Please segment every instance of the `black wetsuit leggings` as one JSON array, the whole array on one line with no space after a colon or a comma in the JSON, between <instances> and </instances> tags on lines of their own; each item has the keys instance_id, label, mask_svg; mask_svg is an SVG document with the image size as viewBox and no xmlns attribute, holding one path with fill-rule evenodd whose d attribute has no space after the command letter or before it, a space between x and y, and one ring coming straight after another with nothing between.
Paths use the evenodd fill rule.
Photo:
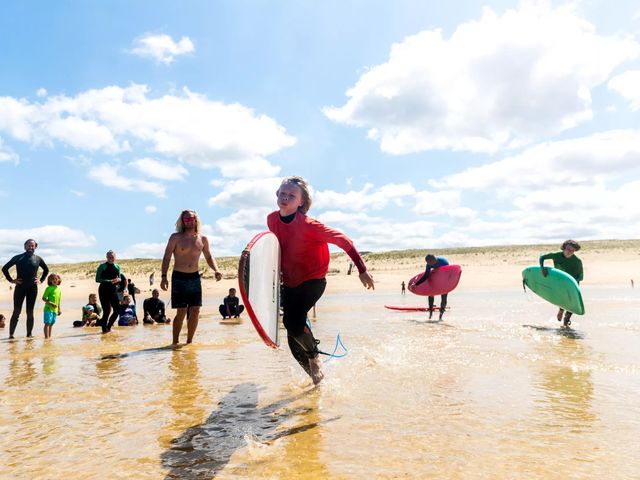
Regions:
<instances>
[{"instance_id":1,"label":"black wetsuit leggings","mask_svg":"<svg viewBox=\"0 0 640 480\"><path fill-rule=\"evenodd\" d=\"M307 325L307 315L309 311L321 297L326 287L325 278L306 281L296 287L283 286L282 291L283 324L287 330L289 347L294 357L305 371L310 375L309 359L318 356L318 351L315 339Z\"/></svg>"},{"instance_id":2,"label":"black wetsuit leggings","mask_svg":"<svg viewBox=\"0 0 640 480\"><path fill-rule=\"evenodd\" d=\"M441 295L440 311L443 313L447 305L447 302L448 294ZM435 298L434 296L429 296L428 298L428 302L429 310L433 310Z\"/></svg>"},{"instance_id":3,"label":"black wetsuit leggings","mask_svg":"<svg viewBox=\"0 0 640 480\"><path fill-rule=\"evenodd\" d=\"M103 333L110 331L119 314L119 300L116 291L116 285L105 283L101 283L98 290L100 303L103 310L103 315L100 321Z\"/></svg>"},{"instance_id":4,"label":"black wetsuit leggings","mask_svg":"<svg viewBox=\"0 0 640 480\"><path fill-rule=\"evenodd\" d=\"M10 322L10 336L13 336L15 331L25 298L26 298L27 330L27 336L31 336L34 324L34 307L38 292L38 287L34 282L29 284L16 284L13 297L14 307Z\"/></svg>"}]
</instances>

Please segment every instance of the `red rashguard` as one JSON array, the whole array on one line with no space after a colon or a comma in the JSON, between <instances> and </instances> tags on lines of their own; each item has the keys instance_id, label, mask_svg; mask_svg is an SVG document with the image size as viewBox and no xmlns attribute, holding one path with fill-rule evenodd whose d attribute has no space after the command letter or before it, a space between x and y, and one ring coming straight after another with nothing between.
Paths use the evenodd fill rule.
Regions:
<instances>
[{"instance_id":1,"label":"red rashguard","mask_svg":"<svg viewBox=\"0 0 640 480\"><path fill-rule=\"evenodd\" d=\"M318 221L299 212L295 214L294 220L287 224L280 219L279 210L268 215L267 222L269 230L275 234L279 241L281 249L281 267L284 285L288 287L295 287L308 280L324 278L328 271L330 257L328 243L334 244L344 250L354 263L360 273L366 272L366 267L360 255L355 248L351 240L344 234L328 227Z\"/></svg>"}]
</instances>

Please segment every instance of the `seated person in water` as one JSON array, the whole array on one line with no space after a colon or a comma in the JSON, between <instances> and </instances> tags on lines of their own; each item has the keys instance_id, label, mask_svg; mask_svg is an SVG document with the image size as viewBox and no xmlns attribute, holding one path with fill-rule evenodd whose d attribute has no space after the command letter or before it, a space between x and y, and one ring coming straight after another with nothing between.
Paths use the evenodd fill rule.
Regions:
<instances>
[{"instance_id":1,"label":"seated person in water","mask_svg":"<svg viewBox=\"0 0 640 480\"><path fill-rule=\"evenodd\" d=\"M239 299L236 295L236 288L230 288L228 296L223 299L223 304L219 306L219 311L223 318L231 318L232 316L238 319L240 315L244 310L244 305L239 305Z\"/></svg>"},{"instance_id":2,"label":"seated person in water","mask_svg":"<svg viewBox=\"0 0 640 480\"><path fill-rule=\"evenodd\" d=\"M95 326L99 326L98 323L102 315L102 308L98 303L96 294L90 294L88 298L88 303L82 307L82 320L77 320L73 322L73 326L76 327L88 326L91 327Z\"/></svg>"},{"instance_id":3,"label":"seated person in water","mask_svg":"<svg viewBox=\"0 0 640 480\"><path fill-rule=\"evenodd\" d=\"M166 318L165 307L165 303L159 299L159 289L153 289L151 298L145 299L143 303L143 310L144 312L143 323L147 324L162 323L170 324L170 319Z\"/></svg>"},{"instance_id":4,"label":"seated person in water","mask_svg":"<svg viewBox=\"0 0 640 480\"><path fill-rule=\"evenodd\" d=\"M118 324L120 326L132 326L137 325L138 321L135 308L135 305L131 303L131 297L128 295L124 295L123 299L120 305L120 309L119 313Z\"/></svg>"},{"instance_id":5,"label":"seated person in water","mask_svg":"<svg viewBox=\"0 0 640 480\"><path fill-rule=\"evenodd\" d=\"M425 272L419 280L409 287L414 287L422 283L427 280L431 272L431 271L443 266L450 265L446 258L442 257L437 257L431 253L425 256L426 265ZM441 297L439 316L439 320L442 320L447 303L448 294L443 294ZM429 296L428 301L429 319L431 319L434 309L434 296Z\"/></svg>"}]
</instances>

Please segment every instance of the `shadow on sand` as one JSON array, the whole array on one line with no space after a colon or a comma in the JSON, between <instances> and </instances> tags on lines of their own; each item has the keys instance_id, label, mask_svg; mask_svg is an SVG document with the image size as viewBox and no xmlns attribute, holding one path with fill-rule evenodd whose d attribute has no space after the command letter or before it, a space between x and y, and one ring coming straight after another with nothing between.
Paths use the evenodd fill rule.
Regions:
<instances>
[{"instance_id":1,"label":"shadow on sand","mask_svg":"<svg viewBox=\"0 0 640 480\"><path fill-rule=\"evenodd\" d=\"M572 339L584 339L584 335L581 333L568 327L563 327L555 328L539 326L524 324L526 325L521 325L525 328L529 328L538 331L542 332L553 333L559 336Z\"/></svg>"},{"instance_id":2,"label":"shadow on sand","mask_svg":"<svg viewBox=\"0 0 640 480\"><path fill-rule=\"evenodd\" d=\"M148 348L129 352L116 354L111 354L103 355L99 357L100 360L119 359L136 356L139 355L148 354L166 351L172 351L180 349L183 345L180 344L176 345L171 344L165 346Z\"/></svg>"},{"instance_id":3,"label":"shadow on sand","mask_svg":"<svg viewBox=\"0 0 640 480\"><path fill-rule=\"evenodd\" d=\"M414 323L420 325L439 325L444 327L453 328L454 328L454 325L444 323L444 320L424 320L408 319L409 322Z\"/></svg>"},{"instance_id":4,"label":"shadow on sand","mask_svg":"<svg viewBox=\"0 0 640 480\"><path fill-rule=\"evenodd\" d=\"M248 444L246 437L250 436L265 444L269 444L280 438L303 432L335 420L340 417L333 418L320 422L313 422L277 432L277 427L283 422L296 415L308 413L310 409L304 408L274 415L276 411L301 398L308 392L258 408L258 387L252 383L245 383L235 386L219 403L217 409L213 411L203 424L188 428L181 436L172 440L170 448L161 455L162 465L169 470L165 479L212 479L225 467L234 453Z\"/></svg>"}]
</instances>

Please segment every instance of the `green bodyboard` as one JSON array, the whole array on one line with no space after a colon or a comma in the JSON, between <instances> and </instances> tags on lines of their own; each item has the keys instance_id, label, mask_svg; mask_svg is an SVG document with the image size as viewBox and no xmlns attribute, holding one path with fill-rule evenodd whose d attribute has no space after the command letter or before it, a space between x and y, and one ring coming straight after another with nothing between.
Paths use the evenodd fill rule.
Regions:
<instances>
[{"instance_id":1,"label":"green bodyboard","mask_svg":"<svg viewBox=\"0 0 640 480\"><path fill-rule=\"evenodd\" d=\"M524 283L529 289L542 298L555 305L563 309L582 316L585 312L581 292L579 286L575 279L565 272L551 267L546 267L548 274L546 278L542 274L541 267L537 266L532 266L524 269L522 273Z\"/></svg>"}]
</instances>

